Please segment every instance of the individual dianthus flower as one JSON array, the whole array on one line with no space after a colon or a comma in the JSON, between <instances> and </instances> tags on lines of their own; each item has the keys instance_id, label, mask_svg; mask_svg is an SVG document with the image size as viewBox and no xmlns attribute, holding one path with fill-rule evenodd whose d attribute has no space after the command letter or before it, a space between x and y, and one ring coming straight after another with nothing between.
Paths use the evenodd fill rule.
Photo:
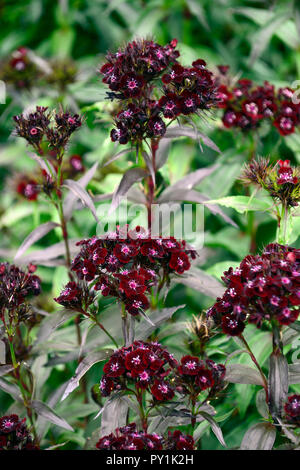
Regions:
<instances>
[{"instance_id":1,"label":"individual dianthus flower","mask_svg":"<svg viewBox=\"0 0 300 470\"><path fill-rule=\"evenodd\" d=\"M160 344L153 342L149 342L135 341L131 346L122 348L114 352L110 359L104 366L103 370L104 374L101 379L100 384L100 389L103 396L109 396L111 392L127 388L132 385L138 390L147 390L152 396L158 402L171 400L174 396L174 389L168 379L169 372L175 367L177 363L173 356L164 348Z\"/></svg>"},{"instance_id":2,"label":"individual dianthus flower","mask_svg":"<svg viewBox=\"0 0 300 470\"><path fill-rule=\"evenodd\" d=\"M155 433L151 434L144 432L138 431L135 422L121 428L117 428L114 432L109 435L103 437L97 442L96 447L99 450L163 450L163 437Z\"/></svg>"},{"instance_id":3,"label":"individual dianthus flower","mask_svg":"<svg viewBox=\"0 0 300 470\"><path fill-rule=\"evenodd\" d=\"M29 265L27 272L20 270L17 266L6 263L0 263L0 310L8 309L6 310L13 312L20 307L26 302L27 298L34 295L35 296L39 294L41 289L40 282L41 284L40 278L32 273L35 271L35 266Z\"/></svg>"},{"instance_id":4,"label":"individual dianthus flower","mask_svg":"<svg viewBox=\"0 0 300 470\"><path fill-rule=\"evenodd\" d=\"M196 256L194 251L188 249L184 241L180 242L173 238L163 238L151 239L149 232L137 226L135 231L129 232L124 239L121 229L102 238L94 237L88 240L84 240L78 243L81 247L80 253L75 258L72 263L71 268L76 274L79 280L84 280L94 292L98 292L105 296L112 296L122 303L130 314L135 316L151 307L147 296L153 287L169 282L170 274L181 274L190 268L190 259ZM65 296L56 299L59 303L63 300L66 307Z\"/></svg>"},{"instance_id":5,"label":"individual dianthus flower","mask_svg":"<svg viewBox=\"0 0 300 470\"><path fill-rule=\"evenodd\" d=\"M253 160L245 166L240 180L246 184L254 184L261 188L265 189L275 201L279 201L286 207L294 207L298 205L300 200L300 166L292 167L289 160L280 160L275 164L270 164L269 159L262 158L257 160Z\"/></svg>"},{"instance_id":6,"label":"individual dianthus flower","mask_svg":"<svg viewBox=\"0 0 300 470\"><path fill-rule=\"evenodd\" d=\"M289 396L287 401L284 406L284 407L286 414L286 418L289 423L294 424L298 426L300 426L300 395L295 394L290 396Z\"/></svg>"},{"instance_id":7,"label":"individual dianthus flower","mask_svg":"<svg viewBox=\"0 0 300 470\"><path fill-rule=\"evenodd\" d=\"M33 442L32 438L26 425L26 418L20 419L18 415L12 414L13 415L4 416L0 418L0 450L38 450L39 448Z\"/></svg>"},{"instance_id":8,"label":"individual dianthus flower","mask_svg":"<svg viewBox=\"0 0 300 470\"><path fill-rule=\"evenodd\" d=\"M264 321L274 321L281 325L288 325L296 321L299 315L300 295L300 250L298 249L277 244L271 244L266 247L261 255L248 255L234 271L231 267L222 278L227 288L222 298L218 298L216 302L207 312L208 316L213 318L217 325L221 326L223 332L231 336L237 336L242 333L247 323L254 323L259 329Z\"/></svg>"}]
</instances>

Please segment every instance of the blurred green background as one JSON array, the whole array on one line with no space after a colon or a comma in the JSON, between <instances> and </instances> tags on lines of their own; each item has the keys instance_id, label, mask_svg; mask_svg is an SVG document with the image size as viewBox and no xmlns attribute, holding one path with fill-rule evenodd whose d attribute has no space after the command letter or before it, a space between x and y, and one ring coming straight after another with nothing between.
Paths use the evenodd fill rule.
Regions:
<instances>
[{"instance_id":1,"label":"blurred green background","mask_svg":"<svg viewBox=\"0 0 300 470\"><path fill-rule=\"evenodd\" d=\"M0 258L11 261L18 247L29 233L39 224L57 217L42 198L38 203L27 201L16 193L13 182L17 174L34 172L35 163L27 157L26 144L12 136L12 116L35 104L57 107L60 102L65 106L85 113L85 126L74 136L68 153L82 155L85 167L90 168L95 161L102 162L117 152L108 135L111 128L110 103L104 100L105 92L97 69L108 49L115 49L137 36L152 37L162 45L177 37L182 62L187 65L197 58L203 58L214 72L218 64L229 65L232 75L251 79L260 84L267 80L277 86L291 86L300 76L300 7L298 1L176 0L60 0L35 0L9 1L1 0L0 5L0 60L4 62L16 48L23 47L31 49L37 56L46 60L72 61L76 69L76 75L63 89L49 83L38 86L33 85L29 90L19 90L11 84L7 86L7 103L0 105ZM191 139L181 139L172 144L169 160L161 172L166 181L174 182L190 171L219 162L221 167L198 187L212 199L229 195L241 194L242 188L236 180L247 157L249 142L244 135L235 131L224 131L218 111L210 122L201 124L202 129L222 150L221 156L205 146L203 153ZM246 217L226 208L226 213L234 219L240 229L229 226L220 218L205 212L205 246L202 252L202 269L219 279L225 269L238 263L249 252L250 240ZM229 447L237 447L251 423L259 419L255 404L257 387L253 385L230 385L217 406L225 439ZM293 164L300 163L300 132L283 139L273 130L263 130L259 137L257 151L259 155L292 160ZM166 305L187 304L172 321L183 322L210 306L214 300L181 284L167 296ZM37 270L43 281L44 293L40 306L51 311L56 309L52 297L58 294L67 278L64 268L40 266ZM111 193L130 163L125 158L112 165L99 169L89 188L95 194ZM70 231L71 238L86 238L95 234L95 222L86 209L74 213ZM188 350L188 338L182 322L182 328L174 334L168 324L157 336L174 354ZM275 239L276 222L266 214L257 214L256 250ZM261 363L266 365L270 344L266 339L269 333L249 327L248 338ZM221 335L212 340L209 353L214 360L223 361L236 346L232 340ZM73 374L76 361L53 368L47 386L49 390L59 385ZM43 249L61 240L60 231L54 230L35 245L33 249ZM92 422L86 431L78 430L75 438L68 434L70 448L83 445L84 439L95 426ZM204 429L201 444L202 449L217 449L221 447L214 435ZM90 386L99 380L99 369L93 368L88 374ZM299 228L295 227L292 245L300 247ZM249 363L245 354L235 358L237 362ZM10 400L4 397L0 407L4 411ZM56 441L63 442L67 433L54 436Z\"/></svg>"}]
</instances>

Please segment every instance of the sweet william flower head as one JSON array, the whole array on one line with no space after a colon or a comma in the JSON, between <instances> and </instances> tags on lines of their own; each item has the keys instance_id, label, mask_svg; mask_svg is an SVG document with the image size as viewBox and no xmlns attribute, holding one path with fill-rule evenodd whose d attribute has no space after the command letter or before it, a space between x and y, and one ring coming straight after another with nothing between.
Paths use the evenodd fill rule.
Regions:
<instances>
[{"instance_id":1,"label":"sweet william flower head","mask_svg":"<svg viewBox=\"0 0 300 470\"><path fill-rule=\"evenodd\" d=\"M111 233L102 238L94 237L88 240L83 240L78 243L81 247L79 254L74 258L71 268L88 289L90 285L91 293L98 292L105 296L112 296L122 303L130 314L136 316L149 308L150 304L147 296L150 292L151 288L159 283L167 283L171 274L181 274L190 268L190 258L194 257L195 253L186 247L185 242L180 242L173 238L165 238L151 239L149 232L141 227L137 227L129 232L126 228L124 235L122 229L118 229L115 233ZM56 299L59 303L71 301L67 291Z\"/></svg>"},{"instance_id":2,"label":"sweet william flower head","mask_svg":"<svg viewBox=\"0 0 300 470\"><path fill-rule=\"evenodd\" d=\"M32 438L26 425L26 419L20 419L18 415L12 414L0 418L0 450L38 450L39 448L33 442Z\"/></svg>"},{"instance_id":3,"label":"sweet william flower head","mask_svg":"<svg viewBox=\"0 0 300 470\"><path fill-rule=\"evenodd\" d=\"M242 333L247 323L254 323L259 329L263 322L274 321L281 325L288 325L297 320L299 314L300 296L300 250L277 244L270 244L264 250L261 255L247 256L237 269L230 268L222 278L227 288L222 298L218 298L216 302L208 311L208 316L213 318L217 325L221 327L225 333L231 336L237 336Z\"/></svg>"}]
</instances>

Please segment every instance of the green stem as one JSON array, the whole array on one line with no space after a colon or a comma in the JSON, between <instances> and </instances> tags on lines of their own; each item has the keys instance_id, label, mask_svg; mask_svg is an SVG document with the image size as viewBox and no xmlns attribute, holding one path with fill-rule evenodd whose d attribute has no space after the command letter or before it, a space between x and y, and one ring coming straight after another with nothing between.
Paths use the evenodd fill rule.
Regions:
<instances>
[{"instance_id":1,"label":"green stem","mask_svg":"<svg viewBox=\"0 0 300 470\"><path fill-rule=\"evenodd\" d=\"M264 373L263 372L254 355L244 336L241 333L239 336L241 340L245 346L253 362L258 370L260 374L264 385L263 386L266 396L266 402L268 405L268 398L269 400L268 393L268 383Z\"/></svg>"},{"instance_id":2,"label":"green stem","mask_svg":"<svg viewBox=\"0 0 300 470\"><path fill-rule=\"evenodd\" d=\"M28 402L25 389L23 386L19 370L19 363L17 362L15 353L13 345L13 338L9 335L8 339L13 367L14 367L13 373L16 380L22 396L24 406L26 409L27 414L32 430L34 437L35 442L38 443L38 439L34 423L34 419L32 409L30 405L30 402Z\"/></svg>"},{"instance_id":3,"label":"green stem","mask_svg":"<svg viewBox=\"0 0 300 470\"><path fill-rule=\"evenodd\" d=\"M288 237L287 233L288 229L288 225L290 220L290 213L289 209L286 205L282 204L282 208L280 216L279 224L277 234L277 243L285 245L288 244Z\"/></svg>"},{"instance_id":4,"label":"green stem","mask_svg":"<svg viewBox=\"0 0 300 470\"><path fill-rule=\"evenodd\" d=\"M93 318L95 322L99 327L101 330L105 332L105 333L110 339L114 344L118 350L119 347L118 344L111 334L107 331L105 327L94 317L95 318Z\"/></svg>"}]
</instances>

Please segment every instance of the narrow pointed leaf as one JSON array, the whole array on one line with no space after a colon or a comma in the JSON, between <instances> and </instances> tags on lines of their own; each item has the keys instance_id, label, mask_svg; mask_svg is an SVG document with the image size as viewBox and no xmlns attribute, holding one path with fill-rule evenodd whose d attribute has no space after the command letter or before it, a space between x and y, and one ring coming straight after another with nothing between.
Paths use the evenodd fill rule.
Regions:
<instances>
[{"instance_id":1,"label":"narrow pointed leaf","mask_svg":"<svg viewBox=\"0 0 300 470\"><path fill-rule=\"evenodd\" d=\"M96 213L96 209L94 205L93 201L91 197L83 187L77 181L66 179L68 180L64 180L63 185L64 186L71 190L82 202L84 204L90 209L96 221L98 222L98 218Z\"/></svg>"},{"instance_id":2,"label":"narrow pointed leaf","mask_svg":"<svg viewBox=\"0 0 300 470\"><path fill-rule=\"evenodd\" d=\"M192 127L182 126L175 126L173 127L169 127L166 132L164 136L164 138L173 138L185 136L199 141L201 139L205 145L220 153L220 151L218 147L214 144L212 140L205 136L196 129L190 128Z\"/></svg>"},{"instance_id":3,"label":"narrow pointed leaf","mask_svg":"<svg viewBox=\"0 0 300 470\"><path fill-rule=\"evenodd\" d=\"M63 207L64 215L66 220L69 220L72 215L73 210L75 203L78 198L74 192L70 191L67 195L64 202ZM92 179L98 167L98 162L97 162L76 182L83 188L85 188Z\"/></svg>"},{"instance_id":4,"label":"narrow pointed leaf","mask_svg":"<svg viewBox=\"0 0 300 470\"><path fill-rule=\"evenodd\" d=\"M128 401L124 400L122 396L117 396L107 400L105 404L102 412L101 425L101 436L107 435L114 431L115 429L125 425L127 420L127 415L129 406L128 405Z\"/></svg>"},{"instance_id":5,"label":"narrow pointed leaf","mask_svg":"<svg viewBox=\"0 0 300 470\"><path fill-rule=\"evenodd\" d=\"M162 202L166 201L171 194L176 196L176 191L181 190L185 190L184 191L192 189L195 186L200 183L203 179L207 177L217 169L220 165L214 165L207 168L202 168L191 173L182 178L166 189L162 194L158 200L158 202Z\"/></svg>"},{"instance_id":6,"label":"narrow pointed leaf","mask_svg":"<svg viewBox=\"0 0 300 470\"><path fill-rule=\"evenodd\" d=\"M106 167L107 166L118 159L122 156L132 151L132 149L131 148L127 148L118 152L118 153L114 155L106 161L105 162L102 166L102 167Z\"/></svg>"},{"instance_id":7,"label":"narrow pointed leaf","mask_svg":"<svg viewBox=\"0 0 300 470\"><path fill-rule=\"evenodd\" d=\"M72 427L62 418L55 413L53 409L52 409L47 405L38 400L34 400L31 404L33 409L37 412L36 413L49 421L54 424L62 428L70 431L74 431Z\"/></svg>"},{"instance_id":8,"label":"narrow pointed leaf","mask_svg":"<svg viewBox=\"0 0 300 470\"><path fill-rule=\"evenodd\" d=\"M270 357L269 382L269 403L270 411L273 417L281 417L283 405L287 399L288 389L288 364L286 359L283 354L278 354L272 353Z\"/></svg>"},{"instance_id":9,"label":"narrow pointed leaf","mask_svg":"<svg viewBox=\"0 0 300 470\"><path fill-rule=\"evenodd\" d=\"M166 162L168 158L171 141L167 139L162 138L159 142L158 148L156 152L156 169L159 170Z\"/></svg>"},{"instance_id":10,"label":"narrow pointed leaf","mask_svg":"<svg viewBox=\"0 0 300 470\"><path fill-rule=\"evenodd\" d=\"M62 397L61 401L65 400L69 394L79 386L79 381L85 374L94 364L104 360L108 358L113 351L111 350L104 350L96 352L90 354L83 359L78 366L73 377L70 380Z\"/></svg>"},{"instance_id":11,"label":"narrow pointed leaf","mask_svg":"<svg viewBox=\"0 0 300 470\"><path fill-rule=\"evenodd\" d=\"M45 162L45 159L31 152L28 152L29 157L38 163L42 170L44 170L51 179L56 175L56 172L52 165L49 161Z\"/></svg>"},{"instance_id":12,"label":"narrow pointed leaf","mask_svg":"<svg viewBox=\"0 0 300 470\"><path fill-rule=\"evenodd\" d=\"M242 196L231 196L218 199L206 201L205 204L209 205L212 204L216 204L235 209L237 212L242 213L249 211L265 211L270 210L273 206L269 201L265 201L257 199L252 197Z\"/></svg>"},{"instance_id":13,"label":"narrow pointed leaf","mask_svg":"<svg viewBox=\"0 0 300 470\"><path fill-rule=\"evenodd\" d=\"M7 374L13 370L13 366L11 365L0 365L0 377L5 375Z\"/></svg>"},{"instance_id":14,"label":"narrow pointed leaf","mask_svg":"<svg viewBox=\"0 0 300 470\"><path fill-rule=\"evenodd\" d=\"M55 228L59 226L60 225L54 222L48 222L39 226L28 235L19 248L15 256L15 260L21 256L22 256L25 251L32 245L37 241L42 238L48 233Z\"/></svg>"},{"instance_id":15,"label":"narrow pointed leaf","mask_svg":"<svg viewBox=\"0 0 300 470\"><path fill-rule=\"evenodd\" d=\"M231 364L226 367L226 371L225 380L231 383L246 384L264 385L264 383L261 376L257 370L249 366L242 364Z\"/></svg>"},{"instance_id":16,"label":"narrow pointed leaf","mask_svg":"<svg viewBox=\"0 0 300 470\"><path fill-rule=\"evenodd\" d=\"M178 277L174 281L185 285L205 294L206 295L213 298L221 297L225 291L225 287L214 277L197 268L192 267L187 273Z\"/></svg>"},{"instance_id":17,"label":"narrow pointed leaf","mask_svg":"<svg viewBox=\"0 0 300 470\"><path fill-rule=\"evenodd\" d=\"M227 447L226 443L225 443L222 431L220 427L215 420L211 415L203 411L202 410L199 414L208 421L210 425L212 430L222 446Z\"/></svg>"},{"instance_id":18,"label":"narrow pointed leaf","mask_svg":"<svg viewBox=\"0 0 300 470\"><path fill-rule=\"evenodd\" d=\"M240 450L272 450L275 441L276 435L276 428L270 423L259 423L252 426L245 434L242 441L241 445Z\"/></svg>"},{"instance_id":19,"label":"narrow pointed leaf","mask_svg":"<svg viewBox=\"0 0 300 470\"><path fill-rule=\"evenodd\" d=\"M121 180L116 190L113 195L111 206L109 210L110 215L119 205L121 201L122 197L126 196L127 193L133 184L141 180L149 174L143 169L141 168L131 168L126 171Z\"/></svg>"},{"instance_id":20,"label":"narrow pointed leaf","mask_svg":"<svg viewBox=\"0 0 300 470\"><path fill-rule=\"evenodd\" d=\"M164 202L171 201L169 202L182 201L187 201L194 202L204 204L210 199L205 195L200 193L192 189L191 190L177 189L173 189L175 190L170 192L166 194L162 194L160 198L159 197L159 202ZM218 205L210 204L205 207L209 210L215 215L219 215L228 223L235 227L238 227L236 223L228 216L222 211Z\"/></svg>"}]
</instances>

